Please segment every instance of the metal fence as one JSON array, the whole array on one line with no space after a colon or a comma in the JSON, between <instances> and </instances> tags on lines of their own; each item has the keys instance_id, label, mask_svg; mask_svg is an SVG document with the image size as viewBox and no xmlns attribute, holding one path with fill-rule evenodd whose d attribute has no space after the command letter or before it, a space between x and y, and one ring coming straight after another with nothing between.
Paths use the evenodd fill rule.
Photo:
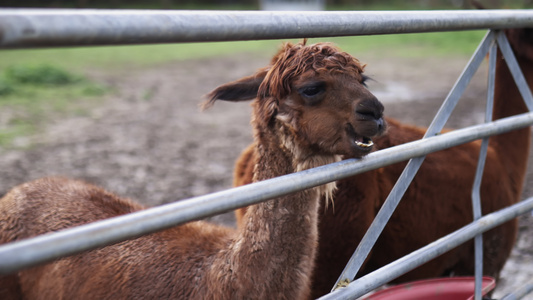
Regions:
<instances>
[{"instance_id":1,"label":"metal fence","mask_svg":"<svg viewBox=\"0 0 533 300\"><path fill-rule=\"evenodd\" d=\"M6 245L0 246L0 274L5 274L61 257L100 247L270 199L410 159L409 163L339 279L351 283L327 295L322 299L354 299L372 290L472 238L476 240L476 299L481 299L481 240L479 234L533 209L533 197L505 209L483 216L479 212L479 185L489 136L533 125L533 112L494 121L490 121L492 105L487 105L486 123L438 135L483 58L489 53L489 91L494 87L495 48L500 47L529 110L533 111L533 98L506 39L499 29L521 27L533 27L533 11L523 10L375 12L250 12L224 11L48 10L7 9L0 11L0 48L19 48L94 45L109 45L211 41L229 41L255 39L276 39L465 30L478 29L490 29L447 97L428 130L424 139L371 153L363 159L349 159L336 163L208 195L197 197L94 223ZM479 165L473 190L474 222L374 272L353 281L361 265L421 164L426 154L466 143L478 139L483 139ZM533 289L532 284L519 292L524 295ZM489 93L488 103L493 102Z\"/></svg>"}]
</instances>

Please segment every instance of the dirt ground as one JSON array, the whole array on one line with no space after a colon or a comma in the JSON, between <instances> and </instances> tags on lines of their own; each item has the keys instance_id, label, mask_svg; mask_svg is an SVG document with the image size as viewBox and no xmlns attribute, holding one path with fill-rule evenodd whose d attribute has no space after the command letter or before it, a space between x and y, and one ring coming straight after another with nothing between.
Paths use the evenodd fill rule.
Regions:
<instances>
[{"instance_id":1,"label":"dirt ground","mask_svg":"<svg viewBox=\"0 0 533 300\"><path fill-rule=\"evenodd\" d=\"M246 54L228 57L180 62L140 69L131 68L105 73L95 70L87 70L91 77L115 88L115 92L106 97L104 104L91 110L87 115L51 120L39 135L17 140L18 145L32 145L20 150L0 149L0 196L16 184L47 175L63 175L86 180L102 186L123 196L135 199L150 207L226 189L231 187L233 163L241 151L251 140L251 132L249 124L250 108L246 103L217 103L211 110L201 113L198 108L203 96L218 85L250 74L268 62L268 56ZM427 126L464 66L468 58L400 58L391 56L369 55L358 58L367 65L367 74L374 79L368 86L386 106L386 114L410 123ZM520 286L533 277L533 218L528 215L520 218L520 236L512 256L503 272L495 297L499 298ZM447 126L457 128L483 121L485 96L486 68L484 64L473 80ZM211 218L216 222L234 224L232 213ZM533 196L533 178L530 173L523 196ZM1 115L9 119L9 114L5 112Z\"/></svg>"}]
</instances>

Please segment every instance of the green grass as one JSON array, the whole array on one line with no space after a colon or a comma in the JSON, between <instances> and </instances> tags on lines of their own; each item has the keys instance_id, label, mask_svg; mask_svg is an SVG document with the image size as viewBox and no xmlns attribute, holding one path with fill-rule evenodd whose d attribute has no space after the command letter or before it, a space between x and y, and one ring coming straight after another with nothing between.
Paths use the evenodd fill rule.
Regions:
<instances>
[{"instance_id":1,"label":"green grass","mask_svg":"<svg viewBox=\"0 0 533 300\"><path fill-rule=\"evenodd\" d=\"M258 52L266 50L270 52L280 43L275 41L253 41L249 42L192 43L186 44L119 46L87 47L28 50L3 50L0 56L0 70L10 65L22 63L36 64L45 62L49 64L70 70L81 71L88 69L114 69L128 66L143 67L183 60L204 58L243 52Z\"/></svg>"},{"instance_id":2,"label":"green grass","mask_svg":"<svg viewBox=\"0 0 533 300\"><path fill-rule=\"evenodd\" d=\"M9 119L0 131L0 147L10 147L16 138L30 135L38 132L41 125L51 117L60 117L66 114L79 113L85 113L83 108L87 103L83 99L92 99L92 103L110 90L104 86L90 81L82 76L48 64L38 65L13 65L6 67L0 75L0 110L10 111Z\"/></svg>"},{"instance_id":3,"label":"green grass","mask_svg":"<svg viewBox=\"0 0 533 300\"><path fill-rule=\"evenodd\" d=\"M25 137L29 136L35 133L37 127L33 125L25 119L17 119L12 120L9 124L9 128L5 130L0 130L0 148L12 148L14 142L16 138Z\"/></svg>"}]
</instances>

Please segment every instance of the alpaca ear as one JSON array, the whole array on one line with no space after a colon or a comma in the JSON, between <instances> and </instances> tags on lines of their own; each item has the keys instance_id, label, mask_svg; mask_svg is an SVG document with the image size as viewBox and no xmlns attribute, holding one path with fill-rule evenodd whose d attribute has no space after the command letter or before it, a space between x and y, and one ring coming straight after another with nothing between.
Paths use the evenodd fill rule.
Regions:
<instances>
[{"instance_id":1,"label":"alpaca ear","mask_svg":"<svg viewBox=\"0 0 533 300\"><path fill-rule=\"evenodd\" d=\"M245 77L240 79L220 86L206 95L207 100L201 104L202 109L206 109L210 107L218 100L230 101L235 102L251 100L257 97L259 88L267 72L265 68L253 75Z\"/></svg>"}]
</instances>

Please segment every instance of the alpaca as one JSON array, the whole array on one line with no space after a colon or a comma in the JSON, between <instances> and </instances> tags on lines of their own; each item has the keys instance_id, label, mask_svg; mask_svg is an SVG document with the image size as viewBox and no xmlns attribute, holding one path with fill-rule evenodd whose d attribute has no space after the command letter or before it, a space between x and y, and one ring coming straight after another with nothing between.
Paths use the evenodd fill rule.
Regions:
<instances>
[{"instance_id":1,"label":"alpaca","mask_svg":"<svg viewBox=\"0 0 533 300\"><path fill-rule=\"evenodd\" d=\"M432 242L437 239L456 230L472 221L471 193L481 142L470 143L428 155L402 200L372 250L359 275L364 275ZM319 246L316 265L312 281L312 298L317 298L329 292L362 238L407 163L399 163L339 181L337 190L334 196L335 210L321 209L319 219ZM519 202L525 177L530 141L530 128L525 128L490 138L488 153L481 189L483 215ZM395 282L401 282L441 276L474 274L474 260L473 241L450 251L401 277ZM517 223L515 219L484 234L484 274L497 278L509 255L517 236ZM493 118L498 119L528 111L500 52L497 59L496 73L495 102ZM533 87L533 29L514 29L505 31L529 85ZM421 139L426 129L403 124L393 119L385 118L389 126L386 134L374 140L377 148L382 149ZM252 163L256 154L253 147L247 147L235 164L234 185L239 186L250 182L253 172ZM237 223L242 224L242 216L246 209L241 209L236 211Z\"/></svg>"},{"instance_id":2,"label":"alpaca","mask_svg":"<svg viewBox=\"0 0 533 300\"><path fill-rule=\"evenodd\" d=\"M0 299L138 299L306 299L310 291L310 277L315 261L319 201L322 196L331 197L335 184L305 190L249 207L238 230L198 221L37 266L0 278ZM286 44L273 59L270 65L251 76L220 86L209 94L205 107L211 106L217 100L254 99L252 120L256 164L253 181L259 181L336 161L342 156L362 157L373 149L372 138L384 131L383 106L364 86L363 66L354 58L329 44L306 45L305 41L298 44ZM124 199L84 182L64 178L50 177L19 185L0 200L0 243L5 243L141 210L142 206L128 199Z\"/></svg>"}]
</instances>

